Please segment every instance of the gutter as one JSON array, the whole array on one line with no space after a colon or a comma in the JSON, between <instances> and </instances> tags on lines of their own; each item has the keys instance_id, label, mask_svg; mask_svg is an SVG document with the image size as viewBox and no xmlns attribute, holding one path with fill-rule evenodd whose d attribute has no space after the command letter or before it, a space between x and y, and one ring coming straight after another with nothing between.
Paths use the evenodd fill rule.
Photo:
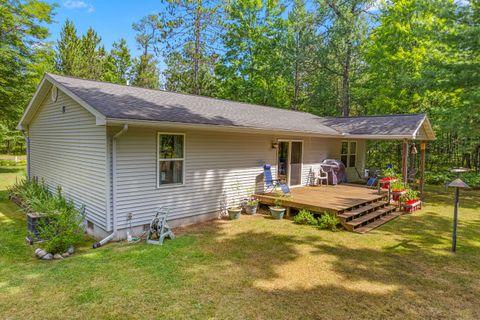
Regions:
<instances>
[{"instance_id":1,"label":"gutter","mask_svg":"<svg viewBox=\"0 0 480 320\"><path fill-rule=\"evenodd\" d=\"M122 129L113 136L112 141L112 200L113 204L112 206L113 226L113 230L111 234L105 238L96 243L94 243L92 247L95 249L104 245L110 241L116 236L117 232L117 226L116 203L116 177L117 173L116 169L117 151L117 139L128 131L128 124L124 124Z\"/></svg>"}]
</instances>

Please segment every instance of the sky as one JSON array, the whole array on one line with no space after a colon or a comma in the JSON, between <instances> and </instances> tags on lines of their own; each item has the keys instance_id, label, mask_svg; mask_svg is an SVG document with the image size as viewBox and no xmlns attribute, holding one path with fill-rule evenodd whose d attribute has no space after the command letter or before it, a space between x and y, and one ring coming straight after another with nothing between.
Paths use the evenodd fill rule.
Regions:
<instances>
[{"instance_id":1,"label":"sky","mask_svg":"<svg viewBox=\"0 0 480 320\"><path fill-rule=\"evenodd\" d=\"M85 33L89 27L92 27L102 39L102 44L109 50L113 42L121 38L125 38L134 56L140 55L135 42L135 33L132 28L132 23L137 22L146 15L159 12L162 8L162 3L158 0L55 0L46 0L46 2L52 3L56 3L54 22L49 27L51 35L49 40L56 41L59 37L61 29L66 20L69 19L74 22L79 34Z\"/></svg>"}]
</instances>

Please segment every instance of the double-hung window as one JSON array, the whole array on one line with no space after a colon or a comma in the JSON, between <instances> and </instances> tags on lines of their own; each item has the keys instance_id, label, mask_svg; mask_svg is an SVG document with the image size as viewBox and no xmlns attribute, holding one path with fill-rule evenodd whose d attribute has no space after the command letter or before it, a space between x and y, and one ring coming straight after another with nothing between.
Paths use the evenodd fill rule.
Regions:
<instances>
[{"instance_id":1,"label":"double-hung window","mask_svg":"<svg viewBox=\"0 0 480 320\"><path fill-rule=\"evenodd\" d=\"M184 184L185 152L185 134L169 133L158 133L157 145L158 152L157 156L158 174L157 178L158 182L158 187L166 185L179 184Z\"/></svg>"},{"instance_id":2,"label":"double-hung window","mask_svg":"<svg viewBox=\"0 0 480 320\"><path fill-rule=\"evenodd\" d=\"M342 141L341 150L341 160L347 168L348 167L355 167L356 165L356 153L357 145L356 141Z\"/></svg>"}]
</instances>

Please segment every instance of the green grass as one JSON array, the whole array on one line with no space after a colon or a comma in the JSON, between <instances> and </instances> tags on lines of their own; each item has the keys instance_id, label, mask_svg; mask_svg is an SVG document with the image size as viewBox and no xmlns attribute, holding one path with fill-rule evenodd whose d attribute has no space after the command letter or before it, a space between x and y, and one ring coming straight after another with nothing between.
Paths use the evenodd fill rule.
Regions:
<instances>
[{"instance_id":1,"label":"green grass","mask_svg":"<svg viewBox=\"0 0 480 320\"><path fill-rule=\"evenodd\" d=\"M129 245L123 243L111 244L96 250L90 249L88 241L74 256L62 261L44 262L33 258L33 248L24 244L25 220L19 208L4 199L0 204L0 318L37 319L75 318L188 319L340 319L351 318L374 319L480 319L480 195L478 191L462 194L457 255L449 252L452 220L451 192L446 193L440 188L429 188L428 203L421 212L403 216L368 234L322 231L310 226L299 226L288 220L276 221L263 216L251 217L244 216L238 221L220 221L184 229L175 241L167 241L162 248L143 244ZM16 172L2 172L0 176L2 187L15 180Z\"/></svg>"}]
</instances>

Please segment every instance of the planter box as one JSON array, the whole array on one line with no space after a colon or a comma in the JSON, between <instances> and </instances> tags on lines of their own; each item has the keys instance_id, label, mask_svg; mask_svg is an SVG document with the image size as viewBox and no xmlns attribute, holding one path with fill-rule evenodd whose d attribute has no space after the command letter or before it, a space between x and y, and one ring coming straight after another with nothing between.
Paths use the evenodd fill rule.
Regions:
<instances>
[{"instance_id":1,"label":"planter box","mask_svg":"<svg viewBox=\"0 0 480 320\"><path fill-rule=\"evenodd\" d=\"M400 204L400 207L404 212L411 213L413 212L421 209L422 201L417 199L418 200L409 200L405 202Z\"/></svg>"},{"instance_id":2,"label":"planter box","mask_svg":"<svg viewBox=\"0 0 480 320\"><path fill-rule=\"evenodd\" d=\"M395 201L399 201L401 196L406 193L406 190L396 190L391 192L392 198Z\"/></svg>"}]
</instances>

